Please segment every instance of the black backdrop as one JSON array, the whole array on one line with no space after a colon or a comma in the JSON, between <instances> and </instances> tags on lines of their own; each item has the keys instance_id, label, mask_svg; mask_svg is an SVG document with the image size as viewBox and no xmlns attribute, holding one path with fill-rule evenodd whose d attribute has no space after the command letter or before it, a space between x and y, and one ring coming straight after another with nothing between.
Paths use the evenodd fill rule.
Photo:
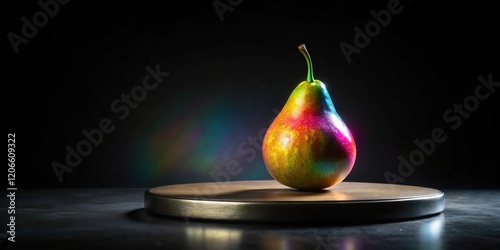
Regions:
<instances>
[{"instance_id":1,"label":"black backdrop","mask_svg":"<svg viewBox=\"0 0 500 250\"><path fill-rule=\"evenodd\" d=\"M371 1L367 3L348 1L309 1L299 4L244 0L240 1L123 1L96 3L73 1L58 4L58 10L51 5L52 16L40 13L42 7L34 1L5 2L3 9L3 84L5 133L16 133L16 187L139 187L188 182L254 179L269 179L259 151L259 132L267 127L274 114L273 109L280 109L295 86L306 77L305 61L296 48L301 42L306 44L313 58L316 78L325 82L340 114L354 133L358 148L356 165L346 181L397 182L443 188L499 188L496 171L500 165L499 97L493 82L500 82L497 8L483 3L437 3L433 1L395 1ZM82 151L87 154L71 167L65 161L68 146L74 150L86 138L82 131L98 128L103 118L114 130L103 134L101 141ZM349 64L341 48L341 42L355 46L356 26L363 30L368 25L373 38L358 40L358 53L351 53ZM148 68L167 73L157 76L163 81L145 92L139 88ZM395 10L383 28L369 12L385 13L389 5ZM38 20L37 31L26 29L24 41L12 34L23 36L23 18ZM225 165L236 162L242 171L234 175L225 175ZM128 106L121 97L134 91L137 102ZM431 148L428 140L440 130L442 134ZM57 177L53 164L62 172L64 165L72 170ZM420 149L415 140L427 142L428 151ZM405 159L413 166L399 167ZM480 85L490 81L490 91ZM454 104L464 104L462 114Z\"/></svg>"}]
</instances>

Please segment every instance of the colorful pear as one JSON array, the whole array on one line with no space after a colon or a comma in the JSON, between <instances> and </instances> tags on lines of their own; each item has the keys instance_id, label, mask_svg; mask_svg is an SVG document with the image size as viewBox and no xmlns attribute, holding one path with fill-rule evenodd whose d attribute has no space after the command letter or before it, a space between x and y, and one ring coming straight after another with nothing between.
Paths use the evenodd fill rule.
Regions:
<instances>
[{"instance_id":1,"label":"colorful pear","mask_svg":"<svg viewBox=\"0 0 500 250\"><path fill-rule=\"evenodd\" d=\"M337 112L325 85L319 80L314 79L311 59L305 45L301 44L299 49L306 59L308 68L307 78L294 89L283 108L268 129L264 138L262 150L264 162L268 171L274 179L284 185L301 190L319 190L336 185L344 180L352 170L356 156L356 147L354 139L348 128Z\"/></svg>"}]
</instances>

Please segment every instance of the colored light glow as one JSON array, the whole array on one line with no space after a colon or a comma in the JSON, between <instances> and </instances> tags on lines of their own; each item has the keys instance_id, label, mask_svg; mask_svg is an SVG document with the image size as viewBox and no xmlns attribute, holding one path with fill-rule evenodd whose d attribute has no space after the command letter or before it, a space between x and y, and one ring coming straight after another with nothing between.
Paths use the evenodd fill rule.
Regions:
<instances>
[{"instance_id":1,"label":"colored light glow","mask_svg":"<svg viewBox=\"0 0 500 250\"><path fill-rule=\"evenodd\" d=\"M114 181L128 185L145 186L165 185L178 183L208 181L216 181L210 174L226 167L228 161L235 160L243 168L242 172L236 176L231 176L231 180L242 179L261 179L269 177L260 156L260 149L255 149L255 156L249 161L249 155L241 154L238 150L238 146L250 136L257 136L258 128L263 128L262 120L268 121L273 114L270 112L259 117L249 118L241 109L251 109L249 105L233 105L238 101L230 98L225 98L221 95L201 98L180 96L173 100L168 100L168 106L163 105L155 105L140 117L141 123L134 124L134 129L125 129L132 132L129 136L121 139L120 146L110 149L115 153L108 153L101 164L109 169L110 162L113 166L113 171L98 169ZM118 164L120 171L116 171Z\"/></svg>"},{"instance_id":2,"label":"colored light glow","mask_svg":"<svg viewBox=\"0 0 500 250\"><path fill-rule=\"evenodd\" d=\"M197 105L191 109L196 110L198 112L188 111L174 115L164 120L159 119L156 124L153 125L154 129L142 139L139 148L141 152L138 156L149 160L140 167L140 172L146 174L145 178L149 180L156 180L163 177L170 180L169 175L175 175L190 172L190 169L195 169L192 174L196 175L197 172L203 175L208 175L209 171L220 163L219 157L223 156L227 154L228 147L220 147L230 142L229 139L235 128L231 126L226 113L220 112L222 102L209 104Z\"/></svg>"}]
</instances>

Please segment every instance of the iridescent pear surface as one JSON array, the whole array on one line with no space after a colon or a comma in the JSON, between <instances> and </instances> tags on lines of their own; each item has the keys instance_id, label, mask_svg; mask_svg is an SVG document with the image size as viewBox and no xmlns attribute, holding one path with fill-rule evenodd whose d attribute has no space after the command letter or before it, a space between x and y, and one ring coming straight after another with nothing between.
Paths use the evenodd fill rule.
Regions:
<instances>
[{"instance_id":1,"label":"iridescent pear surface","mask_svg":"<svg viewBox=\"0 0 500 250\"><path fill-rule=\"evenodd\" d=\"M301 190L319 190L333 186L343 181L352 170L356 156L356 146L353 136L344 122L337 112L330 96L324 84L319 80L314 80L311 59L304 44L300 44L299 49L307 60L308 72L306 80L302 82L294 89L283 108L268 129L264 138L262 151L264 162L268 171L274 179L286 186Z\"/></svg>"}]
</instances>

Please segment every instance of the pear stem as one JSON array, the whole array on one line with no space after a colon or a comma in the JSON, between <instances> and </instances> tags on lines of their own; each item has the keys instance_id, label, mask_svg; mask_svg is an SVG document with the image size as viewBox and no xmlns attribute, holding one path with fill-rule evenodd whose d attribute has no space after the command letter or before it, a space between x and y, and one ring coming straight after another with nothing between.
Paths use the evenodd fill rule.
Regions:
<instances>
[{"instance_id":1,"label":"pear stem","mask_svg":"<svg viewBox=\"0 0 500 250\"><path fill-rule=\"evenodd\" d=\"M314 82L313 69L312 61L310 56L306 48L305 44L300 44L298 48L300 52L304 55L305 58L307 63L308 71L306 81L310 83Z\"/></svg>"}]
</instances>

